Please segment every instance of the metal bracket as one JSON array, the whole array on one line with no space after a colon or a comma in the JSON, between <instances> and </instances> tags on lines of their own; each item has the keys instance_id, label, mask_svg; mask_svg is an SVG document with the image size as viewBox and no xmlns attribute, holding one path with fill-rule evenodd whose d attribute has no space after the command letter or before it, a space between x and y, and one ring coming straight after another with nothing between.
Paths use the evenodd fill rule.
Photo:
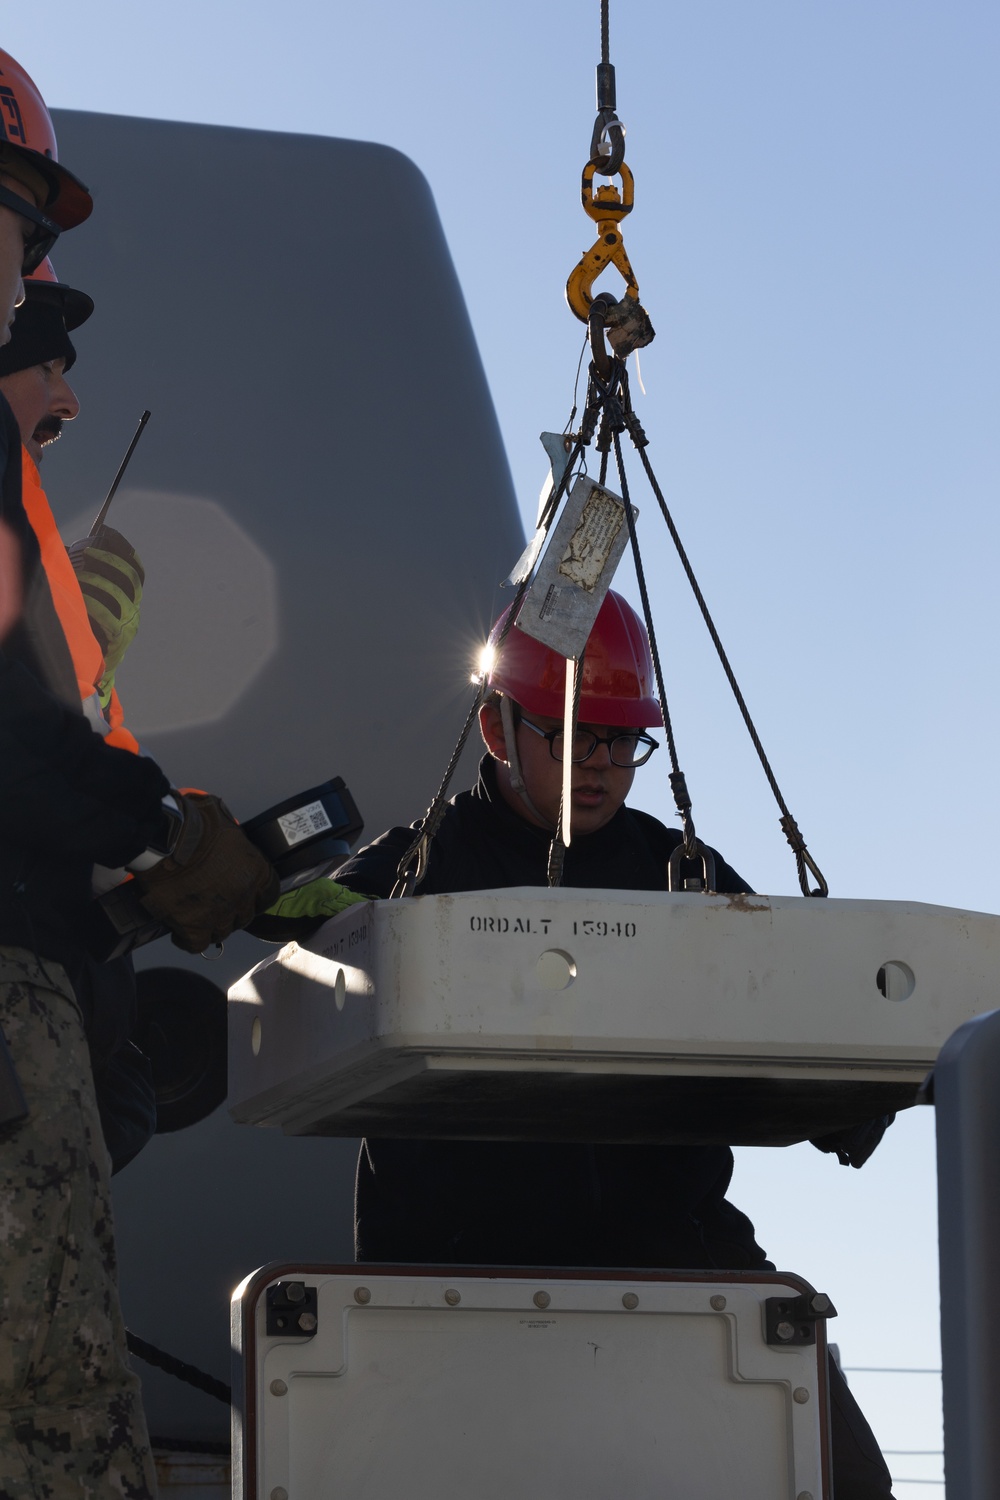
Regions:
<instances>
[{"instance_id":1,"label":"metal bracket","mask_svg":"<svg viewBox=\"0 0 1000 1500\"><path fill-rule=\"evenodd\" d=\"M317 1303L317 1289L306 1285L300 1281L282 1281L266 1289L266 1333L270 1336L280 1335L311 1339L318 1329Z\"/></svg>"},{"instance_id":2,"label":"metal bracket","mask_svg":"<svg viewBox=\"0 0 1000 1500\"><path fill-rule=\"evenodd\" d=\"M713 852L699 839L695 841L694 852L690 854L683 843L679 843L671 853L668 863L668 891L714 893L716 889L716 867ZM685 875L685 865L701 863L700 875Z\"/></svg>"},{"instance_id":3,"label":"metal bracket","mask_svg":"<svg viewBox=\"0 0 1000 1500\"><path fill-rule=\"evenodd\" d=\"M769 1298L765 1300L765 1341L771 1347L797 1347L814 1345L816 1340L816 1322L838 1315L836 1309L827 1294L813 1292L794 1298Z\"/></svg>"}]
</instances>

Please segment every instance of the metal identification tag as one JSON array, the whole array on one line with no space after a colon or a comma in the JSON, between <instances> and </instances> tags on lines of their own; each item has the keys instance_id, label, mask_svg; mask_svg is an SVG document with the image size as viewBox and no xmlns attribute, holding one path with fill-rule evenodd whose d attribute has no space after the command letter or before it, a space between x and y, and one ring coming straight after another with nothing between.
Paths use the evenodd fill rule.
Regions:
<instances>
[{"instance_id":1,"label":"metal identification tag","mask_svg":"<svg viewBox=\"0 0 1000 1500\"><path fill-rule=\"evenodd\" d=\"M618 496L585 475L576 480L515 621L519 628L566 658L580 658L599 611L609 589L629 535L624 503Z\"/></svg>"}]
</instances>

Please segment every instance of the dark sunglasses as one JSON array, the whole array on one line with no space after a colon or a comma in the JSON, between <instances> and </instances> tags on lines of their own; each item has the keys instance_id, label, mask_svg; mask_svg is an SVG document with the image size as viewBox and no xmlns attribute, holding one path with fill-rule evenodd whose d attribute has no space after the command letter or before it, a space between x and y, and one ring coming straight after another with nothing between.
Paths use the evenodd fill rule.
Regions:
<instances>
[{"instance_id":1,"label":"dark sunglasses","mask_svg":"<svg viewBox=\"0 0 1000 1500\"><path fill-rule=\"evenodd\" d=\"M26 240L21 270L23 275L28 275L38 267L52 248L61 232L61 227L34 205L5 186L0 185L0 205L10 209L33 225L32 231Z\"/></svg>"}]
</instances>

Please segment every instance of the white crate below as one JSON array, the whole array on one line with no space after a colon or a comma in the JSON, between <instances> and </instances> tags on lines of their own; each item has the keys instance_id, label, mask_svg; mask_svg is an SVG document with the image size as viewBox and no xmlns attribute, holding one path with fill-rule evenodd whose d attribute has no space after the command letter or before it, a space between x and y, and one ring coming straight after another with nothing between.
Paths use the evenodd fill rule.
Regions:
<instances>
[{"instance_id":1,"label":"white crate below","mask_svg":"<svg viewBox=\"0 0 1000 1500\"><path fill-rule=\"evenodd\" d=\"M234 1293L234 1500L325 1500L337 1494L365 1500L432 1500L469 1495L477 1500L606 1500L612 1496L676 1496L688 1500L823 1500L830 1495L825 1328L820 1321L812 1345L778 1346L764 1341L764 1302L810 1292L806 1284L782 1273L608 1276L526 1271L481 1273L372 1266L270 1266L252 1276ZM308 1289L315 1331L305 1338L267 1331L267 1288L291 1283Z\"/></svg>"}]
</instances>

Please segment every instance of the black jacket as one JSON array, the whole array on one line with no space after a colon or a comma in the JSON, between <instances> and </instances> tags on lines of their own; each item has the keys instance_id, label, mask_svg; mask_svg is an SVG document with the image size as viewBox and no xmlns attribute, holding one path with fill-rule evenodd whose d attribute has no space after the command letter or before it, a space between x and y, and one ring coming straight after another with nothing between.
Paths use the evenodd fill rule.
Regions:
<instances>
[{"instance_id":1,"label":"black jacket","mask_svg":"<svg viewBox=\"0 0 1000 1500\"><path fill-rule=\"evenodd\" d=\"M22 947L62 965L76 984L83 961L79 927L89 901L93 863L117 867L130 861L157 836L161 800L170 787L155 762L107 745L82 715L68 652L42 570L38 546L21 501L20 438L8 404L0 396L0 519L19 541L24 597L22 618L0 645L0 945Z\"/></svg>"},{"instance_id":2,"label":"black jacket","mask_svg":"<svg viewBox=\"0 0 1000 1500\"><path fill-rule=\"evenodd\" d=\"M362 1145L357 1182L356 1248L359 1259L427 1263L751 1268L767 1264L748 1219L724 1199L733 1169L732 1152L721 1146L640 1146L369 1140ZM454 798L431 848L426 877L418 895L516 886L545 886L549 835L518 816L499 795L492 760L484 758L477 787ZM566 855L563 883L568 887L666 890L668 858L682 836L644 813L623 807L602 830L574 839ZM395 882L397 864L414 836L410 828L393 828L337 871L337 879L358 892L386 898ZM717 889L743 892L747 884L717 855Z\"/></svg>"}]
</instances>

